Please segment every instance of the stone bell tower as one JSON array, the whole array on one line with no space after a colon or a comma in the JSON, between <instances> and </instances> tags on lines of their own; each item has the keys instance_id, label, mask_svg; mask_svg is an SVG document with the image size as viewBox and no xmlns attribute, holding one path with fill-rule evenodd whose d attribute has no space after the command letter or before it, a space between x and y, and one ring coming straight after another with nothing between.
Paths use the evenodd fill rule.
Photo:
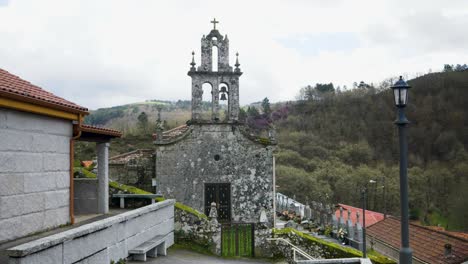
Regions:
<instances>
[{"instance_id":1,"label":"stone bell tower","mask_svg":"<svg viewBox=\"0 0 468 264\"><path fill-rule=\"evenodd\" d=\"M199 123L207 122L210 123L221 122L219 115L220 107L220 100L227 100L228 113L225 122L234 123L238 121L239 111L239 78L242 74L238 58L238 52L236 55L236 62L234 70L229 63L229 41L227 35L223 37L216 28L216 24L219 23L215 18L211 23L213 23L213 28L208 35L202 37L201 42L201 65L197 67L194 59L195 52L192 52L192 58L191 67L188 74L192 79L192 122ZM202 111L203 85L207 82L211 87L211 115L207 118L201 115Z\"/></svg>"}]
</instances>

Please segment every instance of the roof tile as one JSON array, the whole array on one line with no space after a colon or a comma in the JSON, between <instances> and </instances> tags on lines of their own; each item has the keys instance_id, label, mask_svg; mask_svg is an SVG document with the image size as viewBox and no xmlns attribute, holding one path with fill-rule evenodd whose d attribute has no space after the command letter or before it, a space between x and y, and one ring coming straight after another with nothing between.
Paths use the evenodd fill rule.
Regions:
<instances>
[{"instance_id":1,"label":"roof tile","mask_svg":"<svg viewBox=\"0 0 468 264\"><path fill-rule=\"evenodd\" d=\"M45 103L62 107L77 111L83 112L87 112L89 110L86 108L78 105L74 103L57 96L35 85L12 74L5 70L0 69L0 94L7 94L14 95L30 99L34 102L41 103Z\"/></svg>"},{"instance_id":2,"label":"roof tile","mask_svg":"<svg viewBox=\"0 0 468 264\"><path fill-rule=\"evenodd\" d=\"M409 228L410 234L410 246L413 251L413 256L428 263L461 263L468 260L468 240L458 236L454 236L451 232L436 230L415 224L410 224ZM396 248L400 248L400 220L394 217L389 217L366 228L366 231L368 235L380 240ZM445 257L445 245L450 244L452 248L452 253Z\"/></svg>"}]
</instances>

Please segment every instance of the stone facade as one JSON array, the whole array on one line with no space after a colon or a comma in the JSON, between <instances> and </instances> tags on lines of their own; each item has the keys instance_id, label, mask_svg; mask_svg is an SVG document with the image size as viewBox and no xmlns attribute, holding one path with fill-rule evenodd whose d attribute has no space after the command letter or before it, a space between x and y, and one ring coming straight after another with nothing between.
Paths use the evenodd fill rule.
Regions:
<instances>
[{"instance_id":1,"label":"stone facade","mask_svg":"<svg viewBox=\"0 0 468 264\"><path fill-rule=\"evenodd\" d=\"M239 126L230 124L204 124L200 125L192 125L186 136L181 140L170 144L157 146L156 155L156 175L160 190L165 197L174 199L204 213L206 203L204 194L205 183L230 183L231 220L243 222L259 222L261 211L265 210L270 224L273 223L273 146L267 146L251 141L241 132Z\"/></svg>"},{"instance_id":2,"label":"stone facade","mask_svg":"<svg viewBox=\"0 0 468 264\"><path fill-rule=\"evenodd\" d=\"M155 174L154 149L140 149L109 158L109 175L110 179L126 185L130 185L149 192L154 192L155 188L152 184L152 179L155 178Z\"/></svg>"},{"instance_id":3,"label":"stone facade","mask_svg":"<svg viewBox=\"0 0 468 264\"><path fill-rule=\"evenodd\" d=\"M193 57L189 74L192 79L192 117L187 126L180 127L163 133L156 136L156 162L155 170L160 192L167 198L174 198L178 201L207 214L212 202L217 202L219 221L226 221L258 223L263 210L267 220L266 224L272 226L274 210L273 202L274 184L273 146L269 140L260 141L245 132L245 126L238 122L239 108L239 78L242 73L239 68L238 58L234 69L229 64L229 42L226 36L222 36L215 27L207 36L203 36L201 42L201 65L197 68ZM212 87L212 112L211 119L202 120L200 115L203 90L201 84L210 83ZM226 98L228 102L228 112L226 120L219 120L219 100ZM212 60L213 49L216 45L218 52L218 60ZM213 61L218 63L217 68L212 65Z\"/></svg>"},{"instance_id":4,"label":"stone facade","mask_svg":"<svg viewBox=\"0 0 468 264\"><path fill-rule=\"evenodd\" d=\"M237 59L234 70L229 64L229 41L227 36L222 36L218 30L214 29L206 36L203 36L201 42L201 64L197 69L193 58L190 70L188 74L192 79L192 120L201 121L203 118L201 114L202 112L203 84L207 83L211 85L212 111L211 117L207 121L218 121L220 116L220 104L221 94L225 95L228 102L228 114L225 121L234 122L238 120L239 112L239 77L243 74L239 68L240 65ZM218 59L213 61L213 49L218 49ZM215 61L219 63L216 71L212 64ZM223 93L222 88L225 87L226 91Z\"/></svg>"},{"instance_id":5,"label":"stone facade","mask_svg":"<svg viewBox=\"0 0 468 264\"><path fill-rule=\"evenodd\" d=\"M0 108L0 242L8 241L13 239L68 223L70 219L69 210L70 139L72 135L72 122L67 120L59 119L18 111Z\"/></svg>"}]
</instances>

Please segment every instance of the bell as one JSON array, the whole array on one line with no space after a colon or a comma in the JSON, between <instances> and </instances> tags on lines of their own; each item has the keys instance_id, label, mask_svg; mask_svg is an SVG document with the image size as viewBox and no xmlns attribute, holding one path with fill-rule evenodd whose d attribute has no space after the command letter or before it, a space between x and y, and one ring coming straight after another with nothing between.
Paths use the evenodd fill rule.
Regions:
<instances>
[{"instance_id":1,"label":"bell","mask_svg":"<svg viewBox=\"0 0 468 264\"><path fill-rule=\"evenodd\" d=\"M221 87L220 93L221 92L222 93L226 93L227 91L225 86Z\"/></svg>"},{"instance_id":2,"label":"bell","mask_svg":"<svg viewBox=\"0 0 468 264\"><path fill-rule=\"evenodd\" d=\"M224 101L227 100L226 95L227 94L223 93L222 92L220 100Z\"/></svg>"}]
</instances>

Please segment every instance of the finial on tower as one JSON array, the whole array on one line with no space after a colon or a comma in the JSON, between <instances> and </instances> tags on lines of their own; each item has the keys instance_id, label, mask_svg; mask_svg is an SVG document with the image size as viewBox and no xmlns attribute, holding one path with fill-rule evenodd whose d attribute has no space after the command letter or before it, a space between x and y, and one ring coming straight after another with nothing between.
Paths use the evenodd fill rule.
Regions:
<instances>
[{"instance_id":1,"label":"finial on tower","mask_svg":"<svg viewBox=\"0 0 468 264\"><path fill-rule=\"evenodd\" d=\"M235 70L236 72L240 72L239 65L240 67L239 59L238 58L239 54L237 51L236 55L236 59L235 68L236 66Z\"/></svg>"},{"instance_id":2,"label":"finial on tower","mask_svg":"<svg viewBox=\"0 0 468 264\"><path fill-rule=\"evenodd\" d=\"M195 53L196 52L192 51L192 62L190 63L191 67L192 68L189 70L194 71L197 69L195 68L196 62L195 64L194 57Z\"/></svg>"},{"instance_id":3,"label":"finial on tower","mask_svg":"<svg viewBox=\"0 0 468 264\"><path fill-rule=\"evenodd\" d=\"M220 22L215 20L217 19L214 18L213 21L210 22L213 23L214 28L212 29L215 30L216 30L216 24Z\"/></svg>"}]
</instances>

